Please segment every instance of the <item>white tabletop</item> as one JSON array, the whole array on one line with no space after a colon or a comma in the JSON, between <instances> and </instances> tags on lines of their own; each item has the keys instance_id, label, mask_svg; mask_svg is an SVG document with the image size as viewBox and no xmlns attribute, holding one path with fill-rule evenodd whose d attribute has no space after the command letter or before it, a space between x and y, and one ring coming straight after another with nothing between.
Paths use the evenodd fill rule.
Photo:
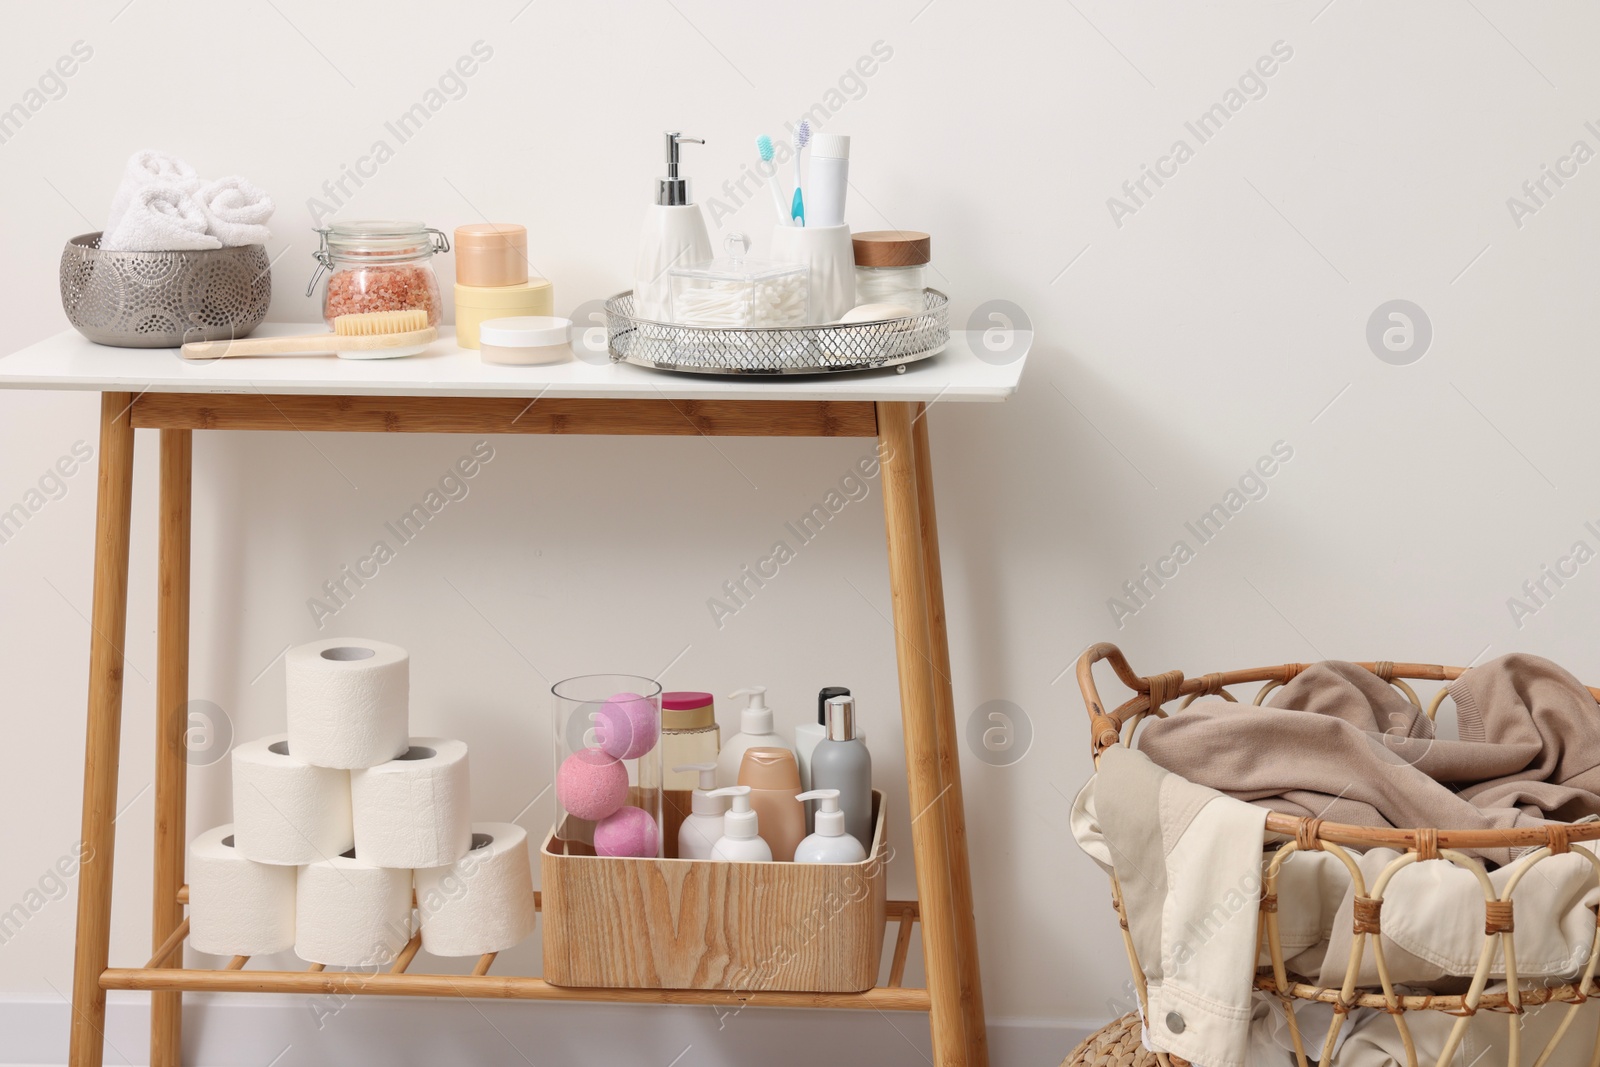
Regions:
<instances>
[{"instance_id":1,"label":"white tabletop","mask_svg":"<svg viewBox=\"0 0 1600 1067\"><path fill-rule=\"evenodd\" d=\"M139 349L99 346L71 329L0 359L0 388L145 392L481 397L665 398L672 399L925 401L1002 401L1016 391L1023 369L1028 338L1018 337L1014 350L1025 354L1001 365L983 361L972 352L982 335L954 331L945 353L907 366L904 373L886 370L791 377L755 376L711 376L660 371L621 364L595 364L579 360L547 366L509 366L484 363L476 352L457 347L452 327L443 327L440 338L419 356L381 360L348 360L331 356L231 358L200 362L183 360L174 349ZM267 323L257 329L256 336L319 332L323 325Z\"/></svg>"}]
</instances>

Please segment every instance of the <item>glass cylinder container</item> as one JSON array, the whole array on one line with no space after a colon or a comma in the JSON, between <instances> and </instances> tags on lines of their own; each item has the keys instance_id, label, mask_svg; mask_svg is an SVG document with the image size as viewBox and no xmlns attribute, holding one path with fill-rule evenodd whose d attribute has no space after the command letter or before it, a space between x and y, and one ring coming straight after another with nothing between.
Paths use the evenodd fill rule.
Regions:
<instances>
[{"instance_id":1,"label":"glass cylinder container","mask_svg":"<svg viewBox=\"0 0 1600 1067\"><path fill-rule=\"evenodd\" d=\"M306 289L309 297L324 272L328 275L323 297L323 315L330 327L340 315L371 312L419 309L427 311L429 325L437 327L442 321L443 305L439 283L430 259L436 253L451 250L446 234L417 222L375 221L336 222L317 231L321 236L321 246L313 253L320 266Z\"/></svg>"},{"instance_id":2,"label":"glass cylinder container","mask_svg":"<svg viewBox=\"0 0 1600 1067\"><path fill-rule=\"evenodd\" d=\"M926 308L924 294L927 267L931 260L931 240L928 234L915 231L868 231L851 236L856 266L856 305L887 304L903 308L907 315L921 314Z\"/></svg>"},{"instance_id":3,"label":"glass cylinder container","mask_svg":"<svg viewBox=\"0 0 1600 1067\"><path fill-rule=\"evenodd\" d=\"M650 678L618 674L571 677L553 686L556 813L553 849L557 854L650 857L663 855L661 687Z\"/></svg>"},{"instance_id":4,"label":"glass cylinder container","mask_svg":"<svg viewBox=\"0 0 1600 1067\"><path fill-rule=\"evenodd\" d=\"M730 234L726 243L727 257L670 269L669 274L669 318L673 323L709 327L750 328L798 326L806 322L809 309L809 269L799 264L774 264L743 258L750 242L743 234Z\"/></svg>"}]
</instances>

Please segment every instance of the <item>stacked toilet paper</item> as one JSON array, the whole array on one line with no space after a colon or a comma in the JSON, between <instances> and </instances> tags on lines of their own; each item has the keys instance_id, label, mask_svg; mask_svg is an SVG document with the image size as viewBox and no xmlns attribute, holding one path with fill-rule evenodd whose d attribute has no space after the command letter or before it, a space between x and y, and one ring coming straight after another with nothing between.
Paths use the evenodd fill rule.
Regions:
<instances>
[{"instance_id":1,"label":"stacked toilet paper","mask_svg":"<svg viewBox=\"0 0 1600 1067\"><path fill-rule=\"evenodd\" d=\"M224 955L261 955L291 948L307 962L350 967L382 966L395 959L420 925L423 947L439 955L476 955L510 948L533 930L535 912L526 834L512 824L471 824L468 749L460 740L409 735L409 656L403 648L377 641L334 639L299 646L286 653L287 733L239 745L232 753L234 821L194 839L189 860L191 943L198 951Z\"/></svg>"}]
</instances>

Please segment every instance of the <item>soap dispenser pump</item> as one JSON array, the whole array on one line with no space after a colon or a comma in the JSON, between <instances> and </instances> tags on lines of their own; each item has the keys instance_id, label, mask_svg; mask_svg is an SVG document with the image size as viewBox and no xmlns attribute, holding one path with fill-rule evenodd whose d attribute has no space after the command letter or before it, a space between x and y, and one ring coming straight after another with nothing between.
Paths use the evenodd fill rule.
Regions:
<instances>
[{"instance_id":1,"label":"soap dispenser pump","mask_svg":"<svg viewBox=\"0 0 1600 1067\"><path fill-rule=\"evenodd\" d=\"M680 146L687 143L704 144L703 140L684 136L678 131L665 132L666 155L666 175L658 180L655 202L649 209L641 235L634 273L633 314L636 318L664 322L670 319L670 282L667 271L676 266L689 266L711 260L713 251L701 207L690 202L688 180L680 175Z\"/></svg>"},{"instance_id":2,"label":"soap dispenser pump","mask_svg":"<svg viewBox=\"0 0 1600 1067\"><path fill-rule=\"evenodd\" d=\"M731 809L723 816L723 834L714 844L710 857L714 861L754 862L772 862L773 856L768 844L759 836L758 817L751 807L749 786L732 786L710 791L709 797L731 797Z\"/></svg>"},{"instance_id":3,"label":"soap dispenser pump","mask_svg":"<svg viewBox=\"0 0 1600 1067\"><path fill-rule=\"evenodd\" d=\"M717 763L717 782L722 785L733 785L737 783L745 751L755 747L772 747L788 749L792 754L795 747L775 732L773 710L765 703L766 686L755 686L734 691L729 698L748 697L747 706L740 712L740 729L719 752Z\"/></svg>"},{"instance_id":4,"label":"soap dispenser pump","mask_svg":"<svg viewBox=\"0 0 1600 1067\"><path fill-rule=\"evenodd\" d=\"M714 844L724 833L724 816L727 810L727 804L722 796L714 795L716 764L711 762L678 765L671 769L679 773L698 772L699 783L691 798L691 813L681 824L678 836L678 859L710 860Z\"/></svg>"},{"instance_id":5,"label":"soap dispenser pump","mask_svg":"<svg viewBox=\"0 0 1600 1067\"><path fill-rule=\"evenodd\" d=\"M840 791L831 787L802 793L795 798L799 801L818 800L818 807L815 813L815 832L805 838L796 849L794 860L801 863L859 863L867 858L866 850L855 837L846 832L844 812L839 807Z\"/></svg>"}]
</instances>

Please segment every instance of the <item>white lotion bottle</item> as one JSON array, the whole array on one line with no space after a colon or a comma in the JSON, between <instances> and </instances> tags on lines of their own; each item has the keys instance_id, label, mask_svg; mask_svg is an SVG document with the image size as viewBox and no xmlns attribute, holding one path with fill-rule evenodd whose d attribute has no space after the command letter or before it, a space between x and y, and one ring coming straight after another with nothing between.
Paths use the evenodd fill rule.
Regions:
<instances>
[{"instance_id":1,"label":"white lotion bottle","mask_svg":"<svg viewBox=\"0 0 1600 1067\"><path fill-rule=\"evenodd\" d=\"M816 134L811 142L808 180L805 190L805 226L828 227L844 225L845 220L845 207L848 184L850 138L845 134Z\"/></svg>"},{"instance_id":2,"label":"white lotion bottle","mask_svg":"<svg viewBox=\"0 0 1600 1067\"><path fill-rule=\"evenodd\" d=\"M708 795L714 798L730 797L732 806L723 818L723 834L715 843L709 858L714 861L745 862L771 862L773 858L769 845L759 836L758 817L751 807L749 786L732 786L711 791Z\"/></svg>"},{"instance_id":3,"label":"white lotion bottle","mask_svg":"<svg viewBox=\"0 0 1600 1067\"><path fill-rule=\"evenodd\" d=\"M699 787L693 791L691 799L691 813L680 825L678 837L678 859L709 860L716 842L724 834L724 816L728 808L722 796L714 795L716 763L710 762L674 766L672 770L679 773L699 773Z\"/></svg>"},{"instance_id":4,"label":"white lotion bottle","mask_svg":"<svg viewBox=\"0 0 1600 1067\"><path fill-rule=\"evenodd\" d=\"M793 754L794 746L775 732L773 711L765 703L766 686L757 686L738 690L730 694L730 698L748 697L747 706L740 711L740 730L728 740L718 755L717 768L717 782L723 786L731 786L737 783L745 751L754 747L774 747L787 749Z\"/></svg>"},{"instance_id":5,"label":"white lotion bottle","mask_svg":"<svg viewBox=\"0 0 1600 1067\"><path fill-rule=\"evenodd\" d=\"M870 847L872 839L871 759L868 750L856 733L856 711L853 697L837 696L826 702L827 737L816 746L811 758L813 790L833 789L839 791L839 805L845 817L846 830L865 848Z\"/></svg>"},{"instance_id":6,"label":"white lotion bottle","mask_svg":"<svg viewBox=\"0 0 1600 1067\"><path fill-rule=\"evenodd\" d=\"M795 852L794 861L798 863L860 863L867 858L866 848L853 836L846 832L844 815L839 806L839 790L830 788L810 791L799 795L796 799L801 801L818 800L818 808L815 814L816 831L801 841Z\"/></svg>"},{"instance_id":7,"label":"white lotion bottle","mask_svg":"<svg viewBox=\"0 0 1600 1067\"><path fill-rule=\"evenodd\" d=\"M700 206L690 203L688 181L679 175L679 145L686 143L704 144L703 140L684 137L677 130L666 132L667 175L657 181L656 201L649 209L641 235L634 273L633 315L638 318L662 322L669 321L670 305L669 270L676 266L688 266L712 259L711 242Z\"/></svg>"}]
</instances>

